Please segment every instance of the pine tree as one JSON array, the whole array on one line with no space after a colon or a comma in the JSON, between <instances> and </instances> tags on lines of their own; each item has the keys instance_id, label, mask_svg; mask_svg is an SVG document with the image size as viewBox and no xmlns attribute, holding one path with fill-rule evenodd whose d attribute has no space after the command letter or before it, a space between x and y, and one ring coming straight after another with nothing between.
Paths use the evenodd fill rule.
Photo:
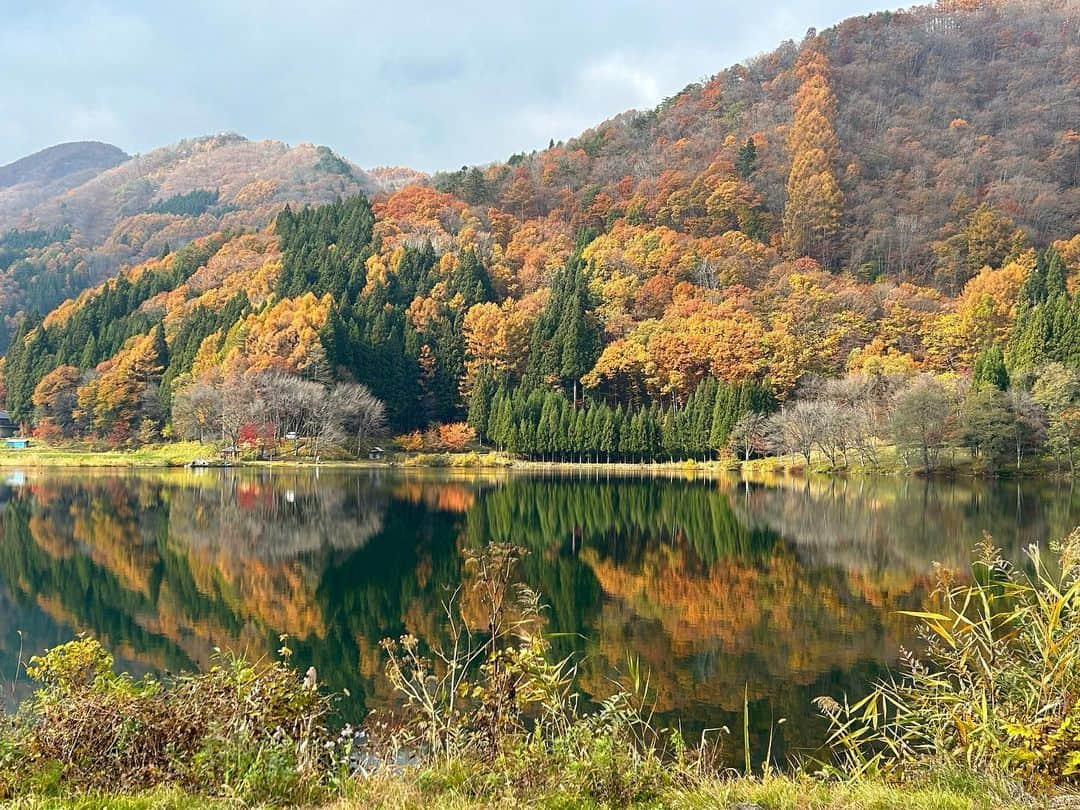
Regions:
<instances>
[{"instance_id":1,"label":"pine tree","mask_svg":"<svg viewBox=\"0 0 1080 810\"><path fill-rule=\"evenodd\" d=\"M163 369L167 367L169 363L169 351L165 335L165 330L164 323L159 321L152 334L153 342L153 351L155 363Z\"/></svg>"},{"instance_id":2,"label":"pine tree","mask_svg":"<svg viewBox=\"0 0 1080 810\"><path fill-rule=\"evenodd\" d=\"M552 282L551 295L547 305L535 325L531 339L528 377L532 384L556 383L563 390L572 393L572 403L577 404L579 379L593 367L600 352L600 328L592 313L593 303L587 284L583 261L579 250L556 275Z\"/></svg>"},{"instance_id":3,"label":"pine tree","mask_svg":"<svg viewBox=\"0 0 1080 810\"><path fill-rule=\"evenodd\" d=\"M746 179L752 174L756 167L757 161L757 152L755 142L751 136L739 149L735 164L736 170L741 178Z\"/></svg>"},{"instance_id":4,"label":"pine tree","mask_svg":"<svg viewBox=\"0 0 1080 810\"><path fill-rule=\"evenodd\" d=\"M977 357L973 371L973 387L977 389L987 387L992 387L1002 391L1006 390L1009 385L1009 378L1001 348L996 344L992 344Z\"/></svg>"},{"instance_id":5,"label":"pine tree","mask_svg":"<svg viewBox=\"0 0 1080 810\"><path fill-rule=\"evenodd\" d=\"M489 429L497 385L490 365L484 364L477 373L469 399L467 420L469 425L475 430L482 444L485 437L490 438Z\"/></svg>"}]
</instances>

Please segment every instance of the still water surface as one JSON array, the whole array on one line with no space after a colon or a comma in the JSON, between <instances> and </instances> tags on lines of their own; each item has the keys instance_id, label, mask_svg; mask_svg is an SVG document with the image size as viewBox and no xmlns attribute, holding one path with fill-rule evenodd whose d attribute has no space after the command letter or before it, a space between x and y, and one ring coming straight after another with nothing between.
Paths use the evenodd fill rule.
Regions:
<instances>
[{"instance_id":1,"label":"still water surface","mask_svg":"<svg viewBox=\"0 0 1080 810\"><path fill-rule=\"evenodd\" d=\"M630 655L650 674L659 722L680 725L691 740L710 727L740 729L744 687L749 694L753 745L761 752L773 726L777 756L817 749L825 730L809 703L816 695L857 695L913 641L909 622L896 611L921 607L933 586L932 561L963 568L985 531L1017 560L1026 545L1061 536L1080 521L1080 495L1066 483L958 483L892 479L748 483L730 479L541 477L518 474L459 478L427 473L202 470L136 473L47 471L10 474L0 488L0 667L9 703L28 687L12 682L21 646L26 656L85 631L98 636L134 671L174 671L206 665L214 646L271 655L286 632L301 669L314 664L322 681L353 696L341 708L353 721L393 700L384 678L380 639L409 632L426 641L444 637L442 603L454 587L469 584L462 551L496 539L528 548L521 576L545 597L555 653L577 655L581 693L594 701L608 694Z\"/></svg>"}]
</instances>

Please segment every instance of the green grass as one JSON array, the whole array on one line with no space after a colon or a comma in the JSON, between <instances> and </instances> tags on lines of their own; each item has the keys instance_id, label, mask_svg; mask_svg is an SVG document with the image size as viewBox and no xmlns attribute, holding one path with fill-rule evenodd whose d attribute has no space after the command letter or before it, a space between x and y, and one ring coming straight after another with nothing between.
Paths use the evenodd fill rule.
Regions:
<instances>
[{"instance_id":1,"label":"green grass","mask_svg":"<svg viewBox=\"0 0 1080 810\"><path fill-rule=\"evenodd\" d=\"M907 810L1019 810L1033 806L1031 802L1009 797L1004 791L984 783L960 780L954 785L918 785L896 786L868 780L849 783L820 781L808 776L794 777L776 776L765 779L734 778L706 783L691 790L669 790L645 806L657 808L718 809L755 805L765 810L885 810L892 807ZM515 806L515 802L474 798L462 787L447 786L433 787L439 780L419 771L395 775L383 775L357 780L348 791L351 795L323 806L329 810L358 810L375 807L427 810L471 810L478 808ZM245 806L235 801L208 798L169 788L131 795L96 794L73 797L25 797L14 800L7 806L18 810L184 810L191 808L229 808ZM596 807L585 797L568 793L536 797L529 806L544 808L580 808Z\"/></svg>"},{"instance_id":2,"label":"green grass","mask_svg":"<svg viewBox=\"0 0 1080 810\"><path fill-rule=\"evenodd\" d=\"M159 445L150 445L132 450L98 450L74 447L53 447L33 442L28 449L16 450L0 447L0 467L158 467L181 466L197 458L215 459L219 455L215 447L195 442L178 442Z\"/></svg>"},{"instance_id":3,"label":"green grass","mask_svg":"<svg viewBox=\"0 0 1080 810\"><path fill-rule=\"evenodd\" d=\"M750 478L796 475L910 475L913 471L904 462L894 445L880 447L878 462L872 465L861 462L852 453L849 465L831 466L823 454L815 452L808 468L803 457L798 455L772 456L742 462L729 458L709 461L580 463L574 462L547 462L518 459L506 453L483 449L454 453L392 453L384 460L323 458L320 467L354 469L392 466L426 468L550 470L554 471L581 470L633 473L648 472L680 472L712 475L739 473ZM15 450L0 446L0 467L76 467L145 468L182 466L197 458L216 460L220 454L216 446L192 442L176 442L131 449L100 450L89 447L69 446L53 447L34 442L29 449ZM980 475L964 450L943 455L937 475ZM314 466L313 459L305 456L295 458L286 453L271 461L246 459L240 462L246 466ZM1049 462L1033 460L1027 463L1024 475L1051 475L1056 472Z\"/></svg>"}]
</instances>

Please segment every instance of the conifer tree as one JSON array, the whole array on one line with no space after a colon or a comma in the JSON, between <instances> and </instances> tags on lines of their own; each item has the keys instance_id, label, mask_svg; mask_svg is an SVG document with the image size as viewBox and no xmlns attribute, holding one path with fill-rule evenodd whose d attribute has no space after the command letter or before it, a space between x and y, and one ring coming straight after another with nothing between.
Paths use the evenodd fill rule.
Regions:
<instances>
[{"instance_id":1,"label":"conifer tree","mask_svg":"<svg viewBox=\"0 0 1080 810\"><path fill-rule=\"evenodd\" d=\"M788 149L791 161L786 190L787 198L783 214L783 237L785 250L792 257L810 255L828 266L834 258L833 241L839 225L843 204L843 195L833 168L840 147L833 125L836 103L829 84L829 70L826 55L816 46L809 46L800 55L797 70L801 85L796 95L794 115L788 138Z\"/></svg>"},{"instance_id":2,"label":"conifer tree","mask_svg":"<svg viewBox=\"0 0 1080 810\"><path fill-rule=\"evenodd\" d=\"M1009 383L1009 376L1005 365L1004 358L1001 348L996 344L992 344L977 357L973 371L973 385L976 389L987 387L995 388L1001 391L1007 390Z\"/></svg>"}]
</instances>

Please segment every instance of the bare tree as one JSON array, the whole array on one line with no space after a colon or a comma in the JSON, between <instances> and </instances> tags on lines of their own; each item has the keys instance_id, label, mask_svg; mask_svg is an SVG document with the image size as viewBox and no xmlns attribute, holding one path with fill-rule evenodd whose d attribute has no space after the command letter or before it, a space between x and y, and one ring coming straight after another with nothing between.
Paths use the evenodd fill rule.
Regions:
<instances>
[{"instance_id":1,"label":"bare tree","mask_svg":"<svg viewBox=\"0 0 1080 810\"><path fill-rule=\"evenodd\" d=\"M1025 454L1038 452L1046 442L1048 423L1046 411L1029 393L1020 389L1010 389L1007 393L1008 407L1012 417L1012 437L1015 450L1016 470L1020 472Z\"/></svg>"},{"instance_id":2,"label":"bare tree","mask_svg":"<svg viewBox=\"0 0 1080 810\"><path fill-rule=\"evenodd\" d=\"M208 438L217 434L221 426L222 399L218 387L207 381L198 380L192 382L174 393L172 400L172 422L175 429L182 437L205 442Z\"/></svg>"},{"instance_id":3,"label":"bare tree","mask_svg":"<svg viewBox=\"0 0 1080 810\"><path fill-rule=\"evenodd\" d=\"M766 415L758 412L750 411L743 415L732 428L729 437L729 447L747 462L754 452L765 452L768 448L768 436L767 432L769 421Z\"/></svg>"},{"instance_id":4,"label":"bare tree","mask_svg":"<svg viewBox=\"0 0 1080 810\"><path fill-rule=\"evenodd\" d=\"M1057 362L1046 363L1039 369L1032 387L1032 396L1046 411L1048 419L1047 438L1059 468L1061 457L1065 456L1071 472L1075 473L1074 449L1080 434L1080 371Z\"/></svg>"},{"instance_id":5,"label":"bare tree","mask_svg":"<svg viewBox=\"0 0 1080 810\"><path fill-rule=\"evenodd\" d=\"M821 433L821 423L819 410L814 403L807 401L800 401L776 413L769 417L768 434L770 438L770 446L783 454L798 453L810 464L813 449L820 439Z\"/></svg>"},{"instance_id":6,"label":"bare tree","mask_svg":"<svg viewBox=\"0 0 1080 810\"><path fill-rule=\"evenodd\" d=\"M253 415L260 414L262 407L257 391L246 376L239 372L233 372L222 380L220 391L221 406L220 419L222 437L230 447L237 447L242 428L252 421Z\"/></svg>"},{"instance_id":7,"label":"bare tree","mask_svg":"<svg viewBox=\"0 0 1080 810\"><path fill-rule=\"evenodd\" d=\"M388 426L385 404L373 395L366 386L353 383L339 383L330 391L330 399L335 403L340 423L344 432L356 440L356 454L361 455L373 442L387 434Z\"/></svg>"},{"instance_id":8,"label":"bare tree","mask_svg":"<svg viewBox=\"0 0 1080 810\"><path fill-rule=\"evenodd\" d=\"M343 436L338 402L329 394L325 388L317 383L305 380L300 380L296 382L299 395L299 402L303 415L304 434L313 442L312 455L317 464L320 459L320 449L323 445L341 440Z\"/></svg>"},{"instance_id":9,"label":"bare tree","mask_svg":"<svg viewBox=\"0 0 1080 810\"><path fill-rule=\"evenodd\" d=\"M956 411L949 393L941 382L929 374L921 374L896 395L890 419L890 424L894 440L908 459L916 455L921 461L924 469L931 470L936 464L938 454L952 433L956 418Z\"/></svg>"}]
</instances>

